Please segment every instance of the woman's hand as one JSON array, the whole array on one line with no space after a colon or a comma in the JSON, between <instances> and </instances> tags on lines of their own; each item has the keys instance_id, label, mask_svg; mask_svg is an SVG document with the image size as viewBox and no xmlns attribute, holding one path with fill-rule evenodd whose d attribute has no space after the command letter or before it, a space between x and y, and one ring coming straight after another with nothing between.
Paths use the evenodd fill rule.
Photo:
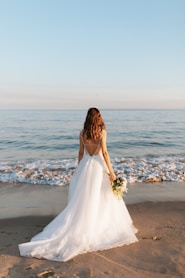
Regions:
<instances>
[{"instance_id":1,"label":"woman's hand","mask_svg":"<svg viewBox=\"0 0 185 278\"><path fill-rule=\"evenodd\" d=\"M111 184L116 178L116 176L114 172L110 172L109 176L110 178Z\"/></svg>"}]
</instances>

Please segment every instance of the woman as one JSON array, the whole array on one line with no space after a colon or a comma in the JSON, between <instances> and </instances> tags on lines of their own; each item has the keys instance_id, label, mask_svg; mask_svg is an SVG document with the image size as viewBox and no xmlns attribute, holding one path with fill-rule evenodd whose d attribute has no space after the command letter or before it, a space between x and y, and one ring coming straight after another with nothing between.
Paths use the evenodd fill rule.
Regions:
<instances>
[{"instance_id":1,"label":"woman","mask_svg":"<svg viewBox=\"0 0 185 278\"><path fill-rule=\"evenodd\" d=\"M128 244L138 241L135 235L137 229L133 226L131 218L123 200L119 200L114 196L111 185L111 182L116 178L112 167L106 145L106 128L98 108L90 108L87 113L86 119L84 123L84 127L80 134L80 143L78 159L79 163L75 173L72 178L70 183L69 190L68 203L65 209L53 220L45 227L43 231L32 238L30 242L19 245L20 253L23 256L42 258L57 261L67 261L79 254L99 250L103 250Z\"/></svg>"}]
</instances>

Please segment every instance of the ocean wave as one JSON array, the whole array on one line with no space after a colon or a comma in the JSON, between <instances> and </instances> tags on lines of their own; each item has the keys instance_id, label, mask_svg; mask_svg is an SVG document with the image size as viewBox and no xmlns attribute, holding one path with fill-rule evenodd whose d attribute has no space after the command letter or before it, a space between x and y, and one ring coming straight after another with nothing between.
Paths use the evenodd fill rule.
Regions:
<instances>
[{"instance_id":1,"label":"ocean wave","mask_svg":"<svg viewBox=\"0 0 185 278\"><path fill-rule=\"evenodd\" d=\"M73 174L77 166L77 159L64 159L62 160L45 160L23 161L8 161L0 162L0 182L3 183L26 183L33 184L54 185L61 186L68 185ZM145 182L156 182L169 181L180 182L185 181L185 157L176 156L168 157L155 157L151 156L137 159L135 158L116 158L112 159L112 163L116 174L117 175L125 177L128 181L128 183Z\"/></svg>"}]
</instances>

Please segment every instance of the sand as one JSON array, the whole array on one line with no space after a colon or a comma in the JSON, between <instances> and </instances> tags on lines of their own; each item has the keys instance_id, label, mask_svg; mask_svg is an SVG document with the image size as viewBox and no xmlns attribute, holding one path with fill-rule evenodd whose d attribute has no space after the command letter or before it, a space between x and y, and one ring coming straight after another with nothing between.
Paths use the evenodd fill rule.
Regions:
<instances>
[{"instance_id":1,"label":"sand","mask_svg":"<svg viewBox=\"0 0 185 278\"><path fill-rule=\"evenodd\" d=\"M130 245L117 248L80 255L65 263L21 257L19 256L18 243L29 241L32 236L41 231L44 226L50 222L59 210L65 206L67 198L67 188L63 188L35 187L24 185L17 186L7 185L7 188L1 185L0 193L0 277L12 278L47 277L76 277L85 278L92 277L131 278L139 277L143 278L162 277L185 277L185 189L185 185L174 183L171 188L175 187L178 194L175 195L173 190L169 189L164 195L166 184L150 185L141 184L134 187L130 187L126 200L127 206L136 227L139 229L138 236L139 242Z\"/></svg>"}]
</instances>

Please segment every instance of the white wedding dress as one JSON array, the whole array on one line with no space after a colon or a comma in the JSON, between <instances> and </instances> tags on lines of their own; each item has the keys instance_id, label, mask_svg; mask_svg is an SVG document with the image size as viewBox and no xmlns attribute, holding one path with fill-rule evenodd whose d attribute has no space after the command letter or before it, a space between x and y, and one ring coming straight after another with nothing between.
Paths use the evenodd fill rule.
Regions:
<instances>
[{"instance_id":1,"label":"white wedding dress","mask_svg":"<svg viewBox=\"0 0 185 278\"><path fill-rule=\"evenodd\" d=\"M102 153L96 154L90 156L85 148L85 153L76 170L70 182L69 191L68 203L65 209L53 220L44 228L42 232L33 237L30 242L19 244L19 248L21 256L43 258L55 261L67 261L71 259L76 255L88 252L107 249L137 242L138 240L135 234L137 230L134 226L131 218L123 200L117 199L113 193L108 174L108 170L105 162Z\"/></svg>"}]
</instances>

